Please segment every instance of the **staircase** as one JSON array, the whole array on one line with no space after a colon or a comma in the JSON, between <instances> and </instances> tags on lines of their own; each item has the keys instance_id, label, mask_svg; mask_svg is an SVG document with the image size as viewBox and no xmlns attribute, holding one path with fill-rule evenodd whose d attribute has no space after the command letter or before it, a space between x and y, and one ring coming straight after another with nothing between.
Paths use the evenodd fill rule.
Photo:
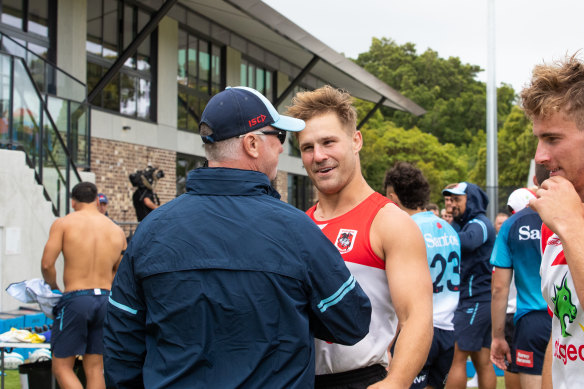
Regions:
<instances>
[{"instance_id":1,"label":"staircase","mask_svg":"<svg viewBox=\"0 0 584 389\"><path fill-rule=\"evenodd\" d=\"M89 169L90 153L90 136L88 114L87 93L85 85L0 32L0 290L4 291L10 283L41 277L40 265L43 251L52 224L56 217L65 216L70 210L70 192L72 187L82 180L83 173L78 168ZM5 293L0 293L0 312L16 309L22 304ZM57 260L57 274L63 274L63 260Z\"/></svg>"},{"instance_id":2,"label":"staircase","mask_svg":"<svg viewBox=\"0 0 584 389\"><path fill-rule=\"evenodd\" d=\"M54 216L64 216L70 211L70 189L81 180L77 166L89 168L90 137L85 85L39 56L30 51L8 36L0 32L0 148L23 151L26 156L26 162L34 171L37 182L43 186L46 198L52 202Z\"/></svg>"}]
</instances>

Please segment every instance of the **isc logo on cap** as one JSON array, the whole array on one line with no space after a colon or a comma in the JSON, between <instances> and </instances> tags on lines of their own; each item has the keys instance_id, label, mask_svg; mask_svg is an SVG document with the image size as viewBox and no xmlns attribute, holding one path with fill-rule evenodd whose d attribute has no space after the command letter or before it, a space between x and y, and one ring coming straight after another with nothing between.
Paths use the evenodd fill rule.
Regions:
<instances>
[{"instance_id":1,"label":"isc logo on cap","mask_svg":"<svg viewBox=\"0 0 584 389\"><path fill-rule=\"evenodd\" d=\"M252 127L258 124L262 123L266 120L266 116L264 115L260 115L248 121L249 127Z\"/></svg>"}]
</instances>

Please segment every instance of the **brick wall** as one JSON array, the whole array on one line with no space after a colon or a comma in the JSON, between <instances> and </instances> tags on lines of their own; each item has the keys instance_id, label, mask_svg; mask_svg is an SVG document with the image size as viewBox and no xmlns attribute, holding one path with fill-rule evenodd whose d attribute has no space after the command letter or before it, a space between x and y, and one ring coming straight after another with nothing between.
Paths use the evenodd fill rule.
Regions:
<instances>
[{"instance_id":1,"label":"brick wall","mask_svg":"<svg viewBox=\"0 0 584 389\"><path fill-rule=\"evenodd\" d=\"M119 222L137 222L135 211L132 202L132 196L135 190L128 178L130 174L138 170L143 170L150 164L164 171L165 176L159 180L155 191L158 195L162 205L176 197L176 152L155 148L97 138L91 138L91 171L95 173L98 190L106 195L109 201L108 212L112 219Z\"/></svg>"},{"instance_id":2,"label":"brick wall","mask_svg":"<svg viewBox=\"0 0 584 389\"><path fill-rule=\"evenodd\" d=\"M278 170L276 180L272 181L272 185L278 192L281 196L281 200L285 202L288 202L288 180L287 182L288 173Z\"/></svg>"}]
</instances>

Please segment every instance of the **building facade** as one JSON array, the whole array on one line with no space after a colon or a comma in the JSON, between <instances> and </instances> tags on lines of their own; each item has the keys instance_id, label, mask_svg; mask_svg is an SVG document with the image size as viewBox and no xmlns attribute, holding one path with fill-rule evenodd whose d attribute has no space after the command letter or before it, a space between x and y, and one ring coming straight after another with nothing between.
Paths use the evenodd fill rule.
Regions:
<instances>
[{"instance_id":1,"label":"building facade","mask_svg":"<svg viewBox=\"0 0 584 389\"><path fill-rule=\"evenodd\" d=\"M77 138L77 168L92 172L99 190L108 196L110 218L120 222L132 222L136 220L131 198L134 190L129 180L129 175L150 165L163 170L165 174L155 188L163 204L185 191L186 173L204 163L204 149L198 133L198 123L205 105L212 96L227 86L245 85L260 90L282 113L296 91L313 89L328 84L351 90L369 83L359 97L419 114L418 107L385 85L390 92L377 96L372 83L380 82L357 66L343 62L342 56L323 45L326 51L322 59L312 52L311 45L322 44L312 36L308 45L293 36L302 30L260 1L216 0L1 0L0 32L57 67L86 86L87 124L72 137L67 134L67 143ZM274 184L284 200L305 211L315 200L315 192L306 175L293 139L288 139L281 157L278 176ZM32 60L28 66L38 66L39 61Z\"/></svg>"}]
</instances>

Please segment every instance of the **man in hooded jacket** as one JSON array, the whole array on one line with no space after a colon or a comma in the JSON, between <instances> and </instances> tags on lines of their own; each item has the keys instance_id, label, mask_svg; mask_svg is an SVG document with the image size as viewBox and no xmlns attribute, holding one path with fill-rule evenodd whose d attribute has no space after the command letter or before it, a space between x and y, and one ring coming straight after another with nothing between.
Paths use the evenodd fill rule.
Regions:
<instances>
[{"instance_id":1,"label":"man in hooded jacket","mask_svg":"<svg viewBox=\"0 0 584 389\"><path fill-rule=\"evenodd\" d=\"M454 316L455 343L455 352L451 369L448 377L447 388L466 388L466 362L469 355L478 374L479 387L489 389L496 387L496 376L490 360L491 328L490 306L491 302L491 281L492 267L490 263L490 257L494 245L496 234L492 224L485 214L489 200L485 192L473 183L461 182L454 187L442 191L443 196L451 196L452 200L449 207L454 219L453 226L459 235L461 246L461 256L460 295L459 304Z\"/></svg>"}]
</instances>

